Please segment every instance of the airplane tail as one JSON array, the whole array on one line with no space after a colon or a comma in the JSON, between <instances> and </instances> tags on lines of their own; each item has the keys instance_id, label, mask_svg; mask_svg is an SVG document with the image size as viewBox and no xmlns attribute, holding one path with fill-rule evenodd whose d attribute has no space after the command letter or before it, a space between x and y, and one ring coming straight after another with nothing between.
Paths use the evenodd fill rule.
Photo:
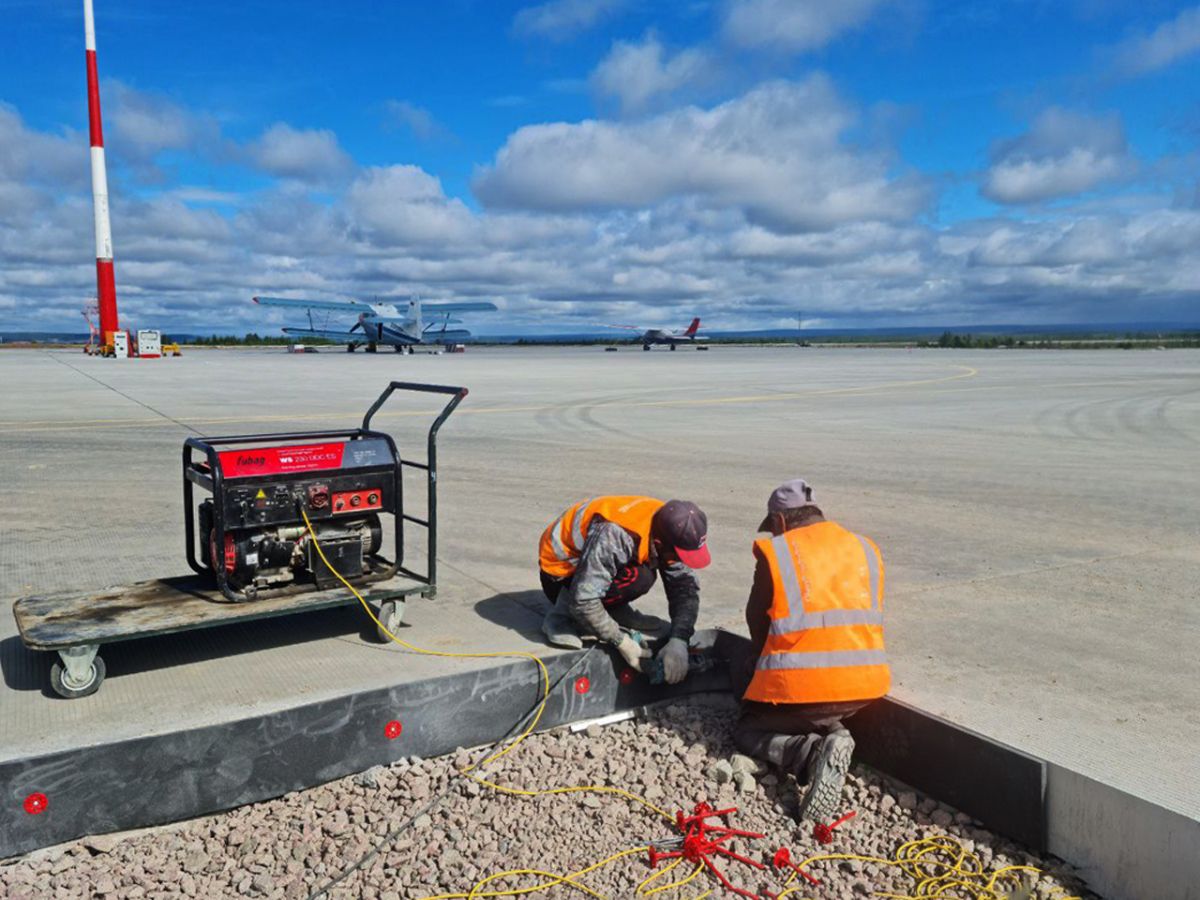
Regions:
<instances>
[{"instance_id":1,"label":"airplane tail","mask_svg":"<svg viewBox=\"0 0 1200 900\"><path fill-rule=\"evenodd\" d=\"M697 333L701 319L698 317L694 317L689 326L684 333L684 336L690 337L695 335Z\"/></svg>"}]
</instances>

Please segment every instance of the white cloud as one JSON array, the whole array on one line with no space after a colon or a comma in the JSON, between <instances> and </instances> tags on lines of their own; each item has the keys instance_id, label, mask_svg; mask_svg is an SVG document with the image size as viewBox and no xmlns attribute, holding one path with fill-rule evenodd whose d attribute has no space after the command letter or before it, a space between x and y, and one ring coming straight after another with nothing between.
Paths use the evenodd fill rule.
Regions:
<instances>
[{"instance_id":1,"label":"white cloud","mask_svg":"<svg viewBox=\"0 0 1200 900\"><path fill-rule=\"evenodd\" d=\"M385 102L385 110L390 121L411 131L419 140L426 141L451 137L449 130L436 119L429 110L405 100L392 99Z\"/></svg>"},{"instance_id":2,"label":"white cloud","mask_svg":"<svg viewBox=\"0 0 1200 900\"><path fill-rule=\"evenodd\" d=\"M106 112L106 121L113 125L115 149L133 158L150 158L162 150L187 148L196 141L201 126L196 118L166 97L135 89L119 81L114 80L105 82L106 97L112 97L112 109Z\"/></svg>"},{"instance_id":3,"label":"white cloud","mask_svg":"<svg viewBox=\"0 0 1200 900\"><path fill-rule=\"evenodd\" d=\"M418 167L409 164L367 169L352 183L347 195L347 209L352 222L386 244L458 245L465 241L475 225L470 212L461 201L447 199L438 180Z\"/></svg>"},{"instance_id":4,"label":"white cloud","mask_svg":"<svg viewBox=\"0 0 1200 900\"><path fill-rule=\"evenodd\" d=\"M271 126L249 149L253 163L270 175L311 183L321 183L344 176L353 168L353 163L340 146L333 132L321 129L297 129L281 121Z\"/></svg>"},{"instance_id":5,"label":"white cloud","mask_svg":"<svg viewBox=\"0 0 1200 900\"><path fill-rule=\"evenodd\" d=\"M1118 116L1097 117L1051 107L1037 117L1027 133L1013 140L999 142L992 150L992 163L984 178L983 193L993 201L1010 204L1033 203L1075 195L1131 174L1135 167Z\"/></svg>"},{"instance_id":6,"label":"white cloud","mask_svg":"<svg viewBox=\"0 0 1200 900\"><path fill-rule=\"evenodd\" d=\"M1151 34L1132 37L1116 47L1115 56L1118 70L1127 75L1142 75L1164 68L1200 50L1200 5L1182 10L1174 19L1161 23Z\"/></svg>"},{"instance_id":7,"label":"white cloud","mask_svg":"<svg viewBox=\"0 0 1200 900\"><path fill-rule=\"evenodd\" d=\"M522 37L543 38L555 41L565 41L615 15L627 5L627 0L551 0L520 10L514 19L513 30Z\"/></svg>"},{"instance_id":8,"label":"white cloud","mask_svg":"<svg viewBox=\"0 0 1200 900\"><path fill-rule=\"evenodd\" d=\"M617 98L625 112L635 112L645 109L654 98L670 95L705 78L711 71L713 63L708 54L698 48L689 48L665 59L664 47L654 34L647 34L641 42L616 41L611 50L592 73L590 83L597 92Z\"/></svg>"},{"instance_id":9,"label":"white cloud","mask_svg":"<svg viewBox=\"0 0 1200 900\"><path fill-rule=\"evenodd\" d=\"M863 24L887 0L726 0L722 28L724 38L736 46L747 48L763 47L790 52L812 51L824 46L842 34Z\"/></svg>"},{"instance_id":10,"label":"white cloud","mask_svg":"<svg viewBox=\"0 0 1200 900\"><path fill-rule=\"evenodd\" d=\"M14 185L28 186L34 184L77 186L88 183L90 168L86 134L71 132L55 134L28 128L16 109L0 101L0 183L10 182ZM0 218L5 213L4 207L0 205Z\"/></svg>"},{"instance_id":11,"label":"white cloud","mask_svg":"<svg viewBox=\"0 0 1200 900\"><path fill-rule=\"evenodd\" d=\"M923 192L913 180L892 178L886 158L854 149L843 142L843 135L856 118L824 76L813 76L801 83L773 82L711 109L689 107L632 123L590 121L528 126L511 135L492 165L477 172L473 188L484 202L499 207L568 211L647 207L674 197L696 196L712 207L742 209L749 218L777 230L811 230L860 219L900 219L912 216L923 203Z\"/></svg>"},{"instance_id":12,"label":"white cloud","mask_svg":"<svg viewBox=\"0 0 1200 900\"><path fill-rule=\"evenodd\" d=\"M915 207L887 174L888 160L847 147L842 137L855 118L821 79L801 85L771 85L710 110L691 109L613 128L616 165L605 169L603 156L582 156L601 186L580 206L580 185L572 181L564 204L479 212L447 193L435 174L402 164L356 169L321 193L289 176L267 188L211 195L220 208L191 208L185 200L210 196L191 183L129 192L114 183L113 216L118 292L125 321L180 332L273 332L304 317L263 310L248 300L255 293L402 298L407 295L495 299L503 315L470 317L466 326L476 331L579 330L596 321L652 321L682 325L695 313L729 328L794 322L794 311L841 325L914 315L930 323L1194 318L1200 277L1200 208L1172 207L1170 194L1117 204L1099 197L1040 210L1037 222L1008 217L931 227L913 214ZM0 305L6 306L6 329L81 330L79 307L95 288L86 135L48 133L28 126L13 109L0 106ZM829 199L877 176L887 188L871 204L842 206ZM620 169L649 164L628 154L630 145L667 159L627 176ZM671 166L688 171L664 191L654 185ZM607 179L622 198L617 206L596 201ZM237 159L211 162L218 184L223 165L236 177ZM601 123L561 127L576 140ZM574 173L551 166L542 171L543 182ZM797 216L804 216L807 230L794 230Z\"/></svg>"}]
</instances>

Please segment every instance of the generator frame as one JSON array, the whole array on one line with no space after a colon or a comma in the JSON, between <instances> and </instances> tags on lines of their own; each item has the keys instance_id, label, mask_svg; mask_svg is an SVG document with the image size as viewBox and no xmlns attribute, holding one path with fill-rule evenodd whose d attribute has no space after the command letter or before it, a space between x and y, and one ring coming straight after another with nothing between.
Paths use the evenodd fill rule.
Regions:
<instances>
[{"instance_id":1,"label":"generator frame","mask_svg":"<svg viewBox=\"0 0 1200 900\"><path fill-rule=\"evenodd\" d=\"M360 593L366 603L377 607L377 617L385 630L394 631L402 623L405 603L412 595L433 598L437 591L437 438L440 428L469 392L463 387L392 381L367 411L359 429L186 439L183 455L185 516L188 563L197 574L151 580L90 592L72 592L22 597L12 607L22 641L30 650L56 652L59 657L50 670L50 686L54 693L69 699L96 693L107 671L98 651L105 644L359 603L354 593L342 587L322 589L300 583L260 593L258 599L248 600L235 594L227 583L214 585L212 572L195 558L194 485L208 487L194 453L203 452L210 465L215 447L318 437L381 438L387 441L396 460L395 552L387 577L364 579ZM448 398L426 434L426 461L411 460L398 453L389 434L371 429L372 419L396 391L442 395ZM425 518L410 514L404 507L403 471L407 468L425 472L427 499ZM418 572L405 564L405 523L428 529L425 572ZM220 464L211 469L211 477L221 478Z\"/></svg>"}]
</instances>

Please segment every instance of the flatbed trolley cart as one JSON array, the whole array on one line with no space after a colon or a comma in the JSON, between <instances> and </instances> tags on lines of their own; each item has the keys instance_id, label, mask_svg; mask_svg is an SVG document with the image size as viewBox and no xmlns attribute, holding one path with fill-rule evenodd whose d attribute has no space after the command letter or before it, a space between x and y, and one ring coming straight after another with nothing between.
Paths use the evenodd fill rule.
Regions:
<instances>
[{"instance_id":1,"label":"flatbed trolley cart","mask_svg":"<svg viewBox=\"0 0 1200 900\"><path fill-rule=\"evenodd\" d=\"M105 644L358 603L329 566L357 587L388 631L399 628L409 596L435 597L437 586L437 435L442 425L469 392L462 387L392 381L364 415L361 427L350 430L276 433L186 439L182 452L186 556L193 575L150 580L94 592L69 592L19 598L12 607L23 643L31 650L58 652L50 677L52 690L64 698L77 698L97 692L106 675L98 650ZM389 434L371 429L372 418L395 391L438 394L448 398L427 432L425 462L402 458ZM405 511L403 475L405 467L425 472L427 497L424 519ZM405 535L408 524L427 529L425 572L414 571L405 562ZM383 553L382 515L392 516L394 545L391 559ZM300 510L308 516L325 556L316 553ZM197 492L210 495L197 503Z\"/></svg>"}]
</instances>

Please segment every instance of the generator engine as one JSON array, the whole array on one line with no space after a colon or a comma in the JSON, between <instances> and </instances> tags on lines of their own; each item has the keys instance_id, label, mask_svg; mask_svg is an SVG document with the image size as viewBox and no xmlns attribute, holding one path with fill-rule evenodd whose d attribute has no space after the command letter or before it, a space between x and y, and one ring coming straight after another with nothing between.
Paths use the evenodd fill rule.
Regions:
<instances>
[{"instance_id":1,"label":"generator engine","mask_svg":"<svg viewBox=\"0 0 1200 900\"><path fill-rule=\"evenodd\" d=\"M400 491L400 460L393 441L384 433L362 431L250 436L225 438L188 438L184 448L184 477L188 560L196 572L211 574L227 601L254 600L298 590L325 590L341 586L339 576L352 583L365 583L392 577L398 568L400 528L396 527L397 555L389 560L380 555L385 538L381 515L396 516ZM197 505L192 498L192 484L212 492ZM319 552L303 519L306 513L324 556ZM305 443L290 443L297 438L309 438Z\"/></svg>"}]
</instances>

